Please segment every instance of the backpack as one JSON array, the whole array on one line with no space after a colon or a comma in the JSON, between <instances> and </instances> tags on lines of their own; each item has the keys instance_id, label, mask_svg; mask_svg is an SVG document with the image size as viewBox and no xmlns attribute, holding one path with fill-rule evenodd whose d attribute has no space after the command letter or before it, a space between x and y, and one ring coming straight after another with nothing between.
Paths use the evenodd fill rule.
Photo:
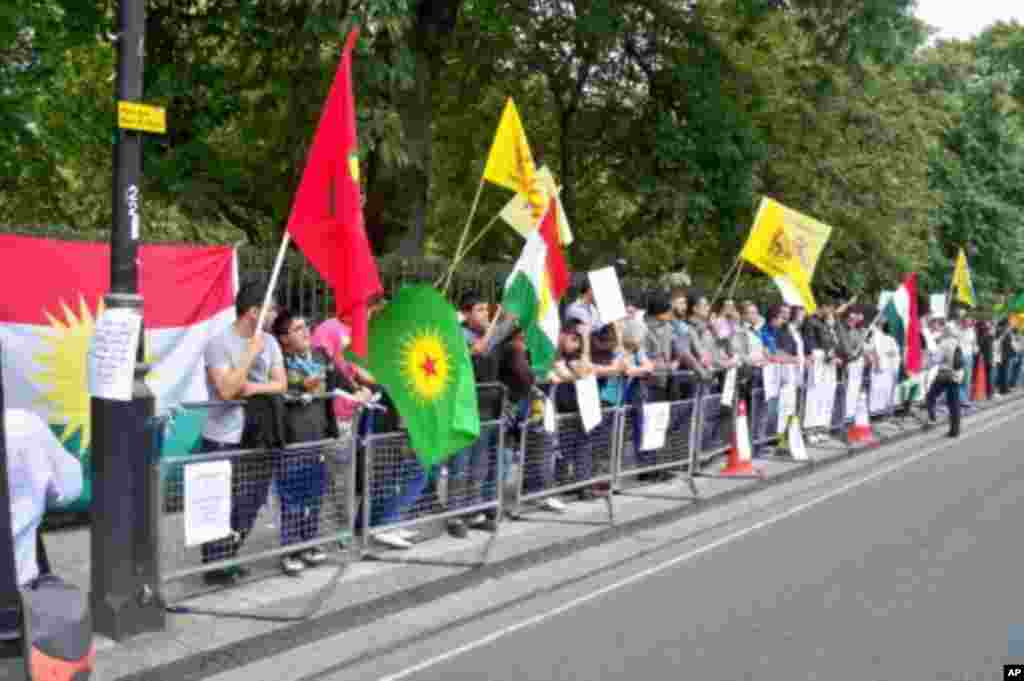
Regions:
<instances>
[{"instance_id":1,"label":"backpack","mask_svg":"<svg viewBox=\"0 0 1024 681\"><path fill-rule=\"evenodd\" d=\"M26 587L19 589L14 553L10 489L7 472L7 453L2 384L0 379L0 637L7 645L6 653L13 648L16 654L0 660L0 677L33 681L88 681L95 664L95 649L92 639L92 625L88 596L76 587L49 573L49 564L41 538L37 534L37 559L41 575Z\"/></svg>"}]
</instances>

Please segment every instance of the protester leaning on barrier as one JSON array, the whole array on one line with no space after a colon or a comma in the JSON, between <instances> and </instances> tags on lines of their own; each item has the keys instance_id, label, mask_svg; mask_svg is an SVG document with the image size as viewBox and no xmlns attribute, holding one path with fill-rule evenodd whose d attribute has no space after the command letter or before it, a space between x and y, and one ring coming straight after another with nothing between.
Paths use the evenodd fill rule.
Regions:
<instances>
[{"instance_id":1,"label":"protester leaning on barrier","mask_svg":"<svg viewBox=\"0 0 1024 681\"><path fill-rule=\"evenodd\" d=\"M994 372L995 350L995 335L992 323L986 319L977 324L977 337L979 357L979 363L985 367L985 383L983 388L985 399L992 399L994 395L993 387L996 377Z\"/></svg>"},{"instance_id":2,"label":"protester leaning on barrier","mask_svg":"<svg viewBox=\"0 0 1024 681\"><path fill-rule=\"evenodd\" d=\"M285 546L314 539L318 536L321 509L328 485L327 464L322 453L287 453L277 459L274 472L281 505L281 544ZM277 316L272 330L282 348L289 394L295 396L324 396L338 387L352 394L357 388L338 372L332 359L321 349L312 347L309 328L305 319L294 316L288 309L282 309ZM329 399L290 401L285 406L285 431L289 443L309 442L339 437L339 430ZM323 549L315 547L287 555L281 561L282 571L296 577L308 566L320 565L328 559Z\"/></svg>"},{"instance_id":3,"label":"protester leaning on barrier","mask_svg":"<svg viewBox=\"0 0 1024 681\"><path fill-rule=\"evenodd\" d=\"M958 437L960 430L961 410L959 384L965 379L965 365L963 361L963 351L959 337L950 324L946 324L945 319L939 318L934 321L937 329L935 348L932 353L932 362L939 367L938 373L926 397L926 405L930 422L936 422L936 403L940 394L945 394L950 416L949 437Z\"/></svg>"},{"instance_id":4,"label":"protester leaning on barrier","mask_svg":"<svg viewBox=\"0 0 1024 681\"><path fill-rule=\"evenodd\" d=\"M479 387L498 382L499 375L499 359L496 345L492 340L507 333L505 329L492 328L490 305L479 293L472 292L465 295L459 303L463 319L463 333L469 349L477 387L477 399L481 423L501 419L502 393L492 387ZM485 484L495 483L489 453L498 443L483 427L481 437L472 445L456 453L447 465L448 473L448 508L459 509L486 501L484 491ZM498 524L493 514L478 513L466 518L454 518L448 521L448 533L457 538L467 538L469 526L493 532Z\"/></svg>"},{"instance_id":5,"label":"protester leaning on barrier","mask_svg":"<svg viewBox=\"0 0 1024 681\"><path fill-rule=\"evenodd\" d=\"M280 347L273 336L257 329L261 307L265 296L265 287L249 283L240 289L236 297L236 320L222 332L210 340L203 351L208 389L211 399L226 400L250 399L257 396L283 394L288 386ZM231 538L203 544L202 549L203 563L231 558L236 555L252 528L260 509L267 500L271 479L268 458L255 455L232 460L231 524L234 534ZM202 433L201 447L203 452L237 449L246 445L244 436L247 424L258 425L246 416L248 407L234 406L211 407ZM249 570L239 567L207 571L206 581L217 582L242 577Z\"/></svg>"}]
</instances>

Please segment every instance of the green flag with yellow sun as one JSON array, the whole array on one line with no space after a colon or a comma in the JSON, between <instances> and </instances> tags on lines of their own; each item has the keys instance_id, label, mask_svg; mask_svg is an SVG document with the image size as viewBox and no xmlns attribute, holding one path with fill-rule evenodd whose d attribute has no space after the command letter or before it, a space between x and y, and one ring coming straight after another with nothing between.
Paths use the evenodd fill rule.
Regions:
<instances>
[{"instance_id":1,"label":"green flag with yellow sun","mask_svg":"<svg viewBox=\"0 0 1024 681\"><path fill-rule=\"evenodd\" d=\"M377 381L384 386L406 424L411 445L422 465L428 469L474 443L481 435L474 374L466 342L454 308L439 292L428 285L402 287L389 304L373 316L370 324L368 367Z\"/></svg>"}]
</instances>

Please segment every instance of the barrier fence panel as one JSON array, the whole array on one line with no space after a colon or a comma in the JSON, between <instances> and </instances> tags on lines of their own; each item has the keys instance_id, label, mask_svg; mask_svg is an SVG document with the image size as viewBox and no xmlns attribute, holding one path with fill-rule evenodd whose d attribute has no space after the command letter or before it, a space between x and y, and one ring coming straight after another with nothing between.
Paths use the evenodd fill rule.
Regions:
<instances>
[{"instance_id":1,"label":"barrier fence panel","mask_svg":"<svg viewBox=\"0 0 1024 681\"><path fill-rule=\"evenodd\" d=\"M333 549L352 538L355 518L354 497L355 478L354 443L350 438L291 444L281 449L231 449L157 461L160 494L154 501L160 513L158 571L162 600L168 604L202 592L206 574L321 548ZM216 537L218 508L225 501L219 491L226 482L230 488L230 533ZM213 518L204 515L212 511Z\"/></svg>"},{"instance_id":2,"label":"barrier fence panel","mask_svg":"<svg viewBox=\"0 0 1024 681\"><path fill-rule=\"evenodd\" d=\"M580 413L556 414L554 432L549 432L541 418L530 419L523 427L519 442L520 482L519 493L514 505L517 512L522 503L606 484L605 499L608 505L609 521L615 522L611 486L616 474L616 467L621 445L621 426L623 407L606 407L601 410L601 420L590 432L586 431Z\"/></svg>"},{"instance_id":3,"label":"barrier fence panel","mask_svg":"<svg viewBox=\"0 0 1024 681\"><path fill-rule=\"evenodd\" d=\"M363 483L364 494L360 514L364 556L373 555L369 547L370 540L384 534L430 523L483 513L491 513L499 524L503 505L503 485L498 483L504 478L505 425L503 420L482 421L480 438L471 446L454 455L444 463L424 469L411 446L407 432L401 431L369 435L362 440L365 456ZM482 551L480 562L485 562L498 533L495 529Z\"/></svg>"},{"instance_id":4,"label":"barrier fence panel","mask_svg":"<svg viewBox=\"0 0 1024 681\"><path fill-rule=\"evenodd\" d=\"M644 411L646 404L638 401L624 407L622 448L618 469L618 478L631 478L688 466L698 414L698 394L699 386L692 372L675 372L667 378L678 383L668 393L691 394L690 398L665 401L669 413L664 445L655 449L643 449L645 420Z\"/></svg>"},{"instance_id":5,"label":"barrier fence panel","mask_svg":"<svg viewBox=\"0 0 1024 681\"><path fill-rule=\"evenodd\" d=\"M730 448L733 429L732 419L738 390L733 390L733 397L729 404L723 406L722 401L723 388L722 383L725 372L718 370L710 383L702 384L699 396L698 425L693 456L694 463L691 467L691 474L696 473L700 466L714 458L723 454Z\"/></svg>"}]
</instances>

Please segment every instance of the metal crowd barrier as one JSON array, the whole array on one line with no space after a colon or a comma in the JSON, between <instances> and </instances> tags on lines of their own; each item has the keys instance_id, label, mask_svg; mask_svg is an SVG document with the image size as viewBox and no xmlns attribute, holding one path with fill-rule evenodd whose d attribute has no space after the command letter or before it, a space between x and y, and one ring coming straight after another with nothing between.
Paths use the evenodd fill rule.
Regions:
<instances>
[{"instance_id":1,"label":"metal crowd barrier","mask_svg":"<svg viewBox=\"0 0 1024 681\"><path fill-rule=\"evenodd\" d=\"M167 606L211 589L203 577L215 571L225 571L326 547L338 572L325 589L330 588L353 556L343 546L351 541L355 527L355 442L351 437L290 444L280 449L229 449L170 458L155 458L151 469L158 478L156 505L158 512L158 596ZM190 507L186 494L201 494L202 477L222 475L222 471L193 468L219 462L230 463L230 533L216 538L203 533L203 506ZM307 618L320 606L320 593L304 615L277 618L286 620ZM213 402L182 405L187 408L204 408L225 403ZM196 490L186 490L191 471L196 473ZM163 436L164 423L157 426Z\"/></svg>"},{"instance_id":2,"label":"metal crowd barrier","mask_svg":"<svg viewBox=\"0 0 1024 681\"><path fill-rule=\"evenodd\" d=\"M518 514L522 504L603 485L610 523L614 521L614 506L612 496L612 484L615 479L621 445L622 431L621 418L623 406L602 407L600 422L587 433L580 413L555 414L553 433L546 427L542 415L527 419L522 426L518 444L519 480L519 489L517 497L512 505L513 513Z\"/></svg>"},{"instance_id":3,"label":"metal crowd barrier","mask_svg":"<svg viewBox=\"0 0 1024 681\"><path fill-rule=\"evenodd\" d=\"M359 526L363 540L360 550L363 557L377 557L370 547L372 538L446 520L482 513L492 513L500 528L503 503L505 468L506 425L503 417L481 422L481 435L476 442L444 463L424 470L411 447L407 431L372 433L358 439L360 448L364 453ZM506 401L505 388L500 384L479 384L477 389L500 391L501 414ZM480 563L485 562L498 533L497 528L483 548Z\"/></svg>"},{"instance_id":4,"label":"metal crowd barrier","mask_svg":"<svg viewBox=\"0 0 1024 681\"><path fill-rule=\"evenodd\" d=\"M689 395L686 399L667 400L668 420L664 445L656 449L643 449L644 412L646 404L636 401L629 402L623 409L623 436L615 487L620 488L620 480L634 478L649 480L677 469L689 468L692 463L692 454L696 448L696 437L699 432L698 415L702 387L693 372L683 371L657 375L666 381L665 392ZM690 482L693 488L691 475Z\"/></svg>"}]
</instances>

